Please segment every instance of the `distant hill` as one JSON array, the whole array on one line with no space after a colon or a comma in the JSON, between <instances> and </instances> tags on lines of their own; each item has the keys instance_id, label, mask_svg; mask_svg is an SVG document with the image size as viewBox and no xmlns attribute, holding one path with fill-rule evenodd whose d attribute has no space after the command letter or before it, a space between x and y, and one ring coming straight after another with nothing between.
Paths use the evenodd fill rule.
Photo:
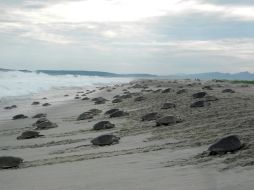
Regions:
<instances>
[{"instance_id":1,"label":"distant hill","mask_svg":"<svg viewBox=\"0 0 254 190\"><path fill-rule=\"evenodd\" d=\"M27 70L16 70L8 69L0 68L0 71L4 72L13 71L27 72L31 72L33 71Z\"/></svg>"},{"instance_id":2,"label":"distant hill","mask_svg":"<svg viewBox=\"0 0 254 190\"><path fill-rule=\"evenodd\" d=\"M11 71L13 70L0 68L0 71L4 72Z\"/></svg>"},{"instance_id":3,"label":"distant hill","mask_svg":"<svg viewBox=\"0 0 254 190\"><path fill-rule=\"evenodd\" d=\"M173 75L163 76L148 74L120 74L107 72L97 71L90 71L70 70L38 70L34 72L40 73L44 73L50 75L78 75L91 76L112 77L125 77L146 78L152 78L157 77L155 78L172 79L193 79L210 80L214 79L225 80L253 80L254 82L254 73L246 72L233 73L233 74L229 73L213 72L206 73L188 74L181 74ZM34 71L26 70L13 70L0 68L0 71L4 72L13 71L29 72L33 72Z\"/></svg>"},{"instance_id":4,"label":"distant hill","mask_svg":"<svg viewBox=\"0 0 254 190\"><path fill-rule=\"evenodd\" d=\"M197 78L203 80L221 79L222 80L254 80L254 74L249 72L241 72L232 74L228 73L212 72L211 73L207 73L189 74L185 74L175 75L167 76L168 78L175 79L195 79Z\"/></svg>"},{"instance_id":5,"label":"distant hill","mask_svg":"<svg viewBox=\"0 0 254 190\"><path fill-rule=\"evenodd\" d=\"M50 75L76 75L93 76L110 77L141 77L146 78L157 77L156 75L148 74L119 74L107 72L97 71L92 71L68 70L37 70L34 72L39 73L44 73ZM28 72L32 72L34 71L26 70L16 70L6 69L0 68L0 71L4 72L13 71Z\"/></svg>"},{"instance_id":6,"label":"distant hill","mask_svg":"<svg viewBox=\"0 0 254 190\"><path fill-rule=\"evenodd\" d=\"M36 72L40 73L44 73L50 75L77 75L94 76L111 77L156 77L156 75L146 74L119 74L107 72L95 71L80 71L62 70L37 70Z\"/></svg>"}]
</instances>

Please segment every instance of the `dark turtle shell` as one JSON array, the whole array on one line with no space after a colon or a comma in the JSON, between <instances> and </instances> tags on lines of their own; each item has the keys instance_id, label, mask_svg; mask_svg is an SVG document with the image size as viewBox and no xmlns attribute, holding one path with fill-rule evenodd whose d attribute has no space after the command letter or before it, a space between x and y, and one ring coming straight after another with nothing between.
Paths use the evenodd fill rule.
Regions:
<instances>
[{"instance_id":1,"label":"dark turtle shell","mask_svg":"<svg viewBox=\"0 0 254 190\"><path fill-rule=\"evenodd\" d=\"M30 105L39 105L41 103L37 101L34 102Z\"/></svg>"},{"instance_id":2,"label":"dark turtle shell","mask_svg":"<svg viewBox=\"0 0 254 190\"><path fill-rule=\"evenodd\" d=\"M193 93L192 97L197 99L198 98L202 98L206 96L208 94L205 92L199 92L194 94Z\"/></svg>"},{"instance_id":3,"label":"dark turtle shell","mask_svg":"<svg viewBox=\"0 0 254 190\"><path fill-rule=\"evenodd\" d=\"M172 115L168 115L168 116L163 117L156 120L156 125L159 126L164 125L168 126L166 125L171 125L176 124L182 122L182 120L178 118L177 117Z\"/></svg>"},{"instance_id":4,"label":"dark turtle shell","mask_svg":"<svg viewBox=\"0 0 254 190\"><path fill-rule=\"evenodd\" d=\"M18 140L23 139L27 139L36 138L44 135L40 135L39 132L35 131L27 131L23 132L20 136L17 137Z\"/></svg>"},{"instance_id":5,"label":"dark turtle shell","mask_svg":"<svg viewBox=\"0 0 254 190\"><path fill-rule=\"evenodd\" d=\"M3 156L1 157L0 158L0 168L2 169L15 168L19 167L19 166L23 161L23 159L18 157L7 156Z\"/></svg>"},{"instance_id":6,"label":"dark turtle shell","mask_svg":"<svg viewBox=\"0 0 254 190\"><path fill-rule=\"evenodd\" d=\"M223 154L227 153L228 152L233 152L240 149L242 146L242 145L238 137L239 136L234 135L230 135L222 138L218 140L208 148L208 150L210 153L210 155Z\"/></svg>"},{"instance_id":7,"label":"dark turtle shell","mask_svg":"<svg viewBox=\"0 0 254 190\"><path fill-rule=\"evenodd\" d=\"M92 144L95 145L101 146L110 145L114 144L119 142L120 138L115 136L111 134L104 134L106 135L102 135L97 137L92 140L91 141Z\"/></svg>"},{"instance_id":8,"label":"dark turtle shell","mask_svg":"<svg viewBox=\"0 0 254 190\"><path fill-rule=\"evenodd\" d=\"M163 109L167 109L174 108L177 106L173 103L164 103L162 107L160 108Z\"/></svg>"},{"instance_id":9,"label":"dark turtle shell","mask_svg":"<svg viewBox=\"0 0 254 190\"><path fill-rule=\"evenodd\" d=\"M136 102L142 101L146 99L144 96L140 96L136 98L133 100Z\"/></svg>"},{"instance_id":10,"label":"dark turtle shell","mask_svg":"<svg viewBox=\"0 0 254 190\"><path fill-rule=\"evenodd\" d=\"M235 93L235 91L231 89L225 89L221 92L224 93Z\"/></svg>"},{"instance_id":11,"label":"dark turtle shell","mask_svg":"<svg viewBox=\"0 0 254 190\"><path fill-rule=\"evenodd\" d=\"M105 112L105 115L109 115L117 111L119 111L119 109L115 108L113 109L111 109Z\"/></svg>"},{"instance_id":12,"label":"dark turtle shell","mask_svg":"<svg viewBox=\"0 0 254 190\"><path fill-rule=\"evenodd\" d=\"M190 107L192 108L196 108L208 106L210 105L209 101L199 100L201 101L196 101L191 104Z\"/></svg>"},{"instance_id":13,"label":"dark turtle shell","mask_svg":"<svg viewBox=\"0 0 254 190\"><path fill-rule=\"evenodd\" d=\"M22 119L29 118L23 114L19 114L14 116L13 115L13 120Z\"/></svg>"},{"instance_id":14,"label":"dark turtle shell","mask_svg":"<svg viewBox=\"0 0 254 190\"><path fill-rule=\"evenodd\" d=\"M112 100L112 103L118 103L122 102L122 98L116 98Z\"/></svg>"},{"instance_id":15,"label":"dark turtle shell","mask_svg":"<svg viewBox=\"0 0 254 190\"><path fill-rule=\"evenodd\" d=\"M115 127L115 125L108 121L101 121L97 123L93 126L93 129L95 130L110 129Z\"/></svg>"},{"instance_id":16,"label":"dark turtle shell","mask_svg":"<svg viewBox=\"0 0 254 190\"><path fill-rule=\"evenodd\" d=\"M187 89L181 89L177 91L176 94L180 94L187 93Z\"/></svg>"},{"instance_id":17,"label":"dark turtle shell","mask_svg":"<svg viewBox=\"0 0 254 190\"><path fill-rule=\"evenodd\" d=\"M169 93L171 90L171 88L166 88L168 89L165 89L161 92L164 93Z\"/></svg>"},{"instance_id":18,"label":"dark turtle shell","mask_svg":"<svg viewBox=\"0 0 254 190\"><path fill-rule=\"evenodd\" d=\"M49 129L57 127L57 124L56 123L52 123L52 122L45 118L41 118L37 120L33 125L34 126L36 126L36 130L42 130Z\"/></svg>"},{"instance_id":19,"label":"dark turtle shell","mask_svg":"<svg viewBox=\"0 0 254 190\"><path fill-rule=\"evenodd\" d=\"M150 121L158 119L158 117L159 117L157 112L153 112L146 114L141 117L141 120L144 121Z\"/></svg>"},{"instance_id":20,"label":"dark turtle shell","mask_svg":"<svg viewBox=\"0 0 254 190\"><path fill-rule=\"evenodd\" d=\"M116 117L120 117L129 115L129 113L119 110L120 111L113 112L112 115L111 113L109 117L112 118Z\"/></svg>"},{"instance_id":21,"label":"dark turtle shell","mask_svg":"<svg viewBox=\"0 0 254 190\"><path fill-rule=\"evenodd\" d=\"M48 115L44 113L39 113L35 115L31 118L39 118L46 117Z\"/></svg>"}]
</instances>

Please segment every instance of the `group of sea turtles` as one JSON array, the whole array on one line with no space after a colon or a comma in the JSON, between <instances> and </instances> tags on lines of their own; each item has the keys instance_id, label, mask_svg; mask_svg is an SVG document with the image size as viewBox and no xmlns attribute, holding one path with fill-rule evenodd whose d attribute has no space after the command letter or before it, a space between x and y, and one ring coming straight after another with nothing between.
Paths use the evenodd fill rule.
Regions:
<instances>
[{"instance_id":1,"label":"group of sea turtles","mask_svg":"<svg viewBox=\"0 0 254 190\"><path fill-rule=\"evenodd\" d=\"M208 149L209 155L224 154L228 152L233 152L239 150L243 145L240 140L238 136L234 135L230 135L217 140L214 144L210 145ZM24 131L21 135L17 137L18 140L35 138L43 136L38 131L52 128L57 127L57 124L53 123L46 118L46 114L41 113L34 116L33 118L38 118L38 120L32 125L36 127L34 131ZM162 117L156 112L151 112L141 117L141 121L148 121L155 120L157 126L170 125L176 124L183 121L180 118L170 115ZM120 138L112 134L105 134L97 137L91 140L92 145L102 146L115 144L119 142ZM22 158L9 156L0 156L0 169L16 168L19 167L23 160ZM202 91L192 95L193 99L199 99L209 97L209 98L192 103L190 107L202 107L206 104L209 104L210 101L214 101L219 100L215 97L211 96L207 96L207 93ZM77 119L78 120L90 119L97 115L101 113L101 110L96 109L92 109L79 115ZM93 126L93 130L101 130L110 129L115 127L115 125L108 121L100 121ZM109 116L109 118L125 116L130 114L126 112L115 108L107 111L104 114ZM132 97L125 89L125 95L115 97L115 100L119 99L119 101L112 102L114 103L121 102L123 99ZM168 102L163 105L160 109L169 109L174 108L177 106L173 103ZM102 104L109 100L100 97L92 99L96 104ZM137 102L142 101L147 99L143 96L140 96L133 100ZM20 114L13 117L13 119L21 119L28 117L24 115ZM226 93L234 93L234 91L230 89L226 89L221 92ZM176 92L179 94L185 93L188 91L186 89L182 89ZM167 88L160 92L167 93L171 92L171 88ZM139 84L135 84L132 88L143 88ZM210 90L213 89L208 86L204 86L203 89ZM38 105L38 102L34 102L33 105Z\"/></svg>"}]
</instances>

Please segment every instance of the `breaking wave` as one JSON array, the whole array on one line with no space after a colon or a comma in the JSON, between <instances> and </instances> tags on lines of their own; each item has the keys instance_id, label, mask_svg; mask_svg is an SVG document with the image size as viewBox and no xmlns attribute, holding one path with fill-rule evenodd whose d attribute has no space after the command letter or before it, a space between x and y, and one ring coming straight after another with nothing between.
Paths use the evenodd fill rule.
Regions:
<instances>
[{"instance_id":1,"label":"breaking wave","mask_svg":"<svg viewBox=\"0 0 254 190\"><path fill-rule=\"evenodd\" d=\"M15 96L28 95L34 93L38 93L42 91L49 90L54 88L77 87L91 87L101 85L111 85L113 84L129 82L132 78L118 78L90 76L83 76L65 75L55 76L49 75L42 73L31 72L31 73L16 71L11 71L7 72L0 72L0 98L5 97Z\"/></svg>"}]
</instances>

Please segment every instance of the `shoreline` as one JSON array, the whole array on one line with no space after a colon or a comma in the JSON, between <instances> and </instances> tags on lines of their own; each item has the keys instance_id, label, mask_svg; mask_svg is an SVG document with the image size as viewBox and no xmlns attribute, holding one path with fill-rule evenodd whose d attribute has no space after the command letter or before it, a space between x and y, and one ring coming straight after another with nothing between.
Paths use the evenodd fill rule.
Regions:
<instances>
[{"instance_id":1,"label":"shoreline","mask_svg":"<svg viewBox=\"0 0 254 190\"><path fill-rule=\"evenodd\" d=\"M254 86L243 87L225 82L219 83L208 81L199 81L141 80L112 87L98 88L96 92L87 95L90 99L86 100L74 99L75 91L63 104L46 107L38 111L44 111L50 121L58 124L57 128L39 131L46 136L34 139L15 140L22 131L35 128L31 125L37 120L31 118L32 112L28 119L13 120L6 122L0 123L0 136L1 140L0 155L18 156L23 158L24 162L19 169L0 170L0 183L4 190L21 189L51 190L86 189L174 189L193 189L197 190L214 189L248 190L253 184L251 176L254 174L253 159L254 152L253 143L254 132L250 129L254 119L253 114L254 99L252 95L254 91ZM247 146L233 154L212 157L203 155L209 145L219 138L229 134L237 134ZM160 116L173 115L179 117L182 121L171 126L156 126L155 120L147 121L141 121L142 115L156 111ZM209 106L198 108L191 108L190 104L194 101L191 94L205 90L209 96L216 96L218 101L211 102ZM120 137L120 143L101 147L91 145L91 139L103 134L113 134ZM97 131L91 130L94 124L105 119L115 124L115 128ZM77 121L78 115L93 108L103 111L92 119ZM126 111L130 115L117 118L110 118L103 113L113 108L117 108ZM133 97L124 99L118 103L112 103L113 97L117 95L123 95L128 90ZM95 105L91 98L103 97L109 100L103 104ZM161 109L162 105L167 102L176 103L176 108ZM236 93L222 93L222 89L233 88ZM212 86L212 90L201 89L206 85ZM177 91L187 89L185 93L178 95ZM134 100L142 95L143 99L139 101Z\"/></svg>"}]
</instances>

